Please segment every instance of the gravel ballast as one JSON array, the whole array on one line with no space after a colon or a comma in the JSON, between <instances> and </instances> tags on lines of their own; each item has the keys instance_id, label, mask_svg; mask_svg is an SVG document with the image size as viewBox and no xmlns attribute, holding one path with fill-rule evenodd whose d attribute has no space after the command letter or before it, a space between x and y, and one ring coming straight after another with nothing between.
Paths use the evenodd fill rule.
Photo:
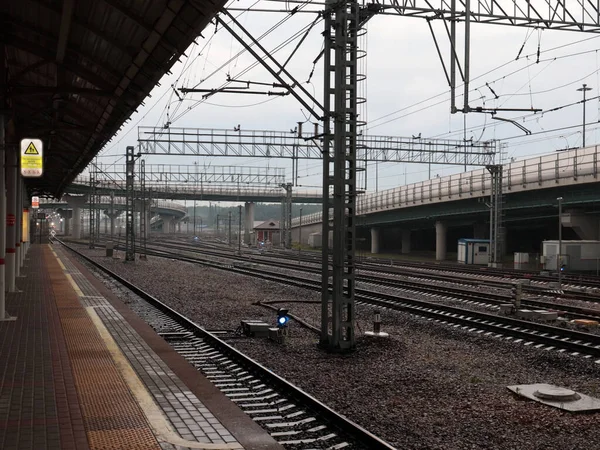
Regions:
<instances>
[{"instance_id":1,"label":"gravel ballast","mask_svg":"<svg viewBox=\"0 0 600 450\"><path fill-rule=\"evenodd\" d=\"M389 339L382 340L359 337L357 351L350 355L328 354L317 348L318 336L292 321L290 325L290 338L284 347L263 339L237 338L228 341L253 358L398 448L417 449L597 449L600 441L600 414L575 415L515 396L505 387L512 384L547 383L563 386L585 394L600 397L600 365L591 360L525 346L466 332L410 315L386 310L382 312L382 329L390 334ZM277 300L291 312L318 327L320 322L320 305L292 302L299 300L319 300L319 293L168 259L155 258L130 264L100 256L103 250L86 250L88 254L207 329L235 330L242 319L262 319L274 323L275 312L252 304L258 301ZM359 331L372 330L373 308L359 305L357 311Z\"/></svg>"}]
</instances>

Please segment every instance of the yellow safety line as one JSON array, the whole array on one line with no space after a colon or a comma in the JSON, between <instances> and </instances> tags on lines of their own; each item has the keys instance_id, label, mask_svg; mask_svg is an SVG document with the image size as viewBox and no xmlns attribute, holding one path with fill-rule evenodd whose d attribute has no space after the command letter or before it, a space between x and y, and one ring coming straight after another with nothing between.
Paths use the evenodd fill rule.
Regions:
<instances>
[{"instance_id":1,"label":"yellow safety line","mask_svg":"<svg viewBox=\"0 0 600 450\"><path fill-rule=\"evenodd\" d=\"M83 293L75 281L70 274L65 274L65 275L72 287L76 293L78 297L83 297L84 295Z\"/></svg>"},{"instance_id":2,"label":"yellow safety line","mask_svg":"<svg viewBox=\"0 0 600 450\"><path fill-rule=\"evenodd\" d=\"M66 271L66 267L64 265L61 260L55 252L54 255L56 258L60 266L63 271Z\"/></svg>"},{"instance_id":3,"label":"yellow safety line","mask_svg":"<svg viewBox=\"0 0 600 450\"><path fill-rule=\"evenodd\" d=\"M178 436L164 416L162 411L156 404L148 392L146 387L141 381L116 343L93 307L85 307L86 311L95 325L101 337L104 341L117 367L130 389L148 420L157 437L160 440L179 446L204 450L238 450L244 448L238 443L214 444L202 443L183 439Z\"/></svg>"},{"instance_id":4,"label":"yellow safety line","mask_svg":"<svg viewBox=\"0 0 600 450\"><path fill-rule=\"evenodd\" d=\"M201 450L242 450L245 448L238 443L212 444L186 440L179 437L165 417L162 411L156 404L120 349L100 318L92 307L85 307L87 312L105 343L118 369L145 415L158 439L174 445ZM64 274L79 298L85 296L70 274ZM56 253L51 250L64 272L66 268Z\"/></svg>"}]
</instances>

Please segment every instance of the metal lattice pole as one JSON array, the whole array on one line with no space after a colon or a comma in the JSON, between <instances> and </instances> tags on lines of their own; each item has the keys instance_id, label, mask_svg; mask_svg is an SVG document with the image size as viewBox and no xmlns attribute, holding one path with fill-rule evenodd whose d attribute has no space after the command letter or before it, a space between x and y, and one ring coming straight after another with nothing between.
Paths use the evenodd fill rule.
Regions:
<instances>
[{"instance_id":1,"label":"metal lattice pole","mask_svg":"<svg viewBox=\"0 0 600 450\"><path fill-rule=\"evenodd\" d=\"M230 246L232 245L232 241L231 226L232 214L230 210L228 213L228 245Z\"/></svg>"},{"instance_id":2,"label":"metal lattice pole","mask_svg":"<svg viewBox=\"0 0 600 450\"><path fill-rule=\"evenodd\" d=\"M89 208L89 248L94 250L95 246L95 234L96 230L95 223L96 196L96 173L94 169L90 169L90 185Z\"/></svg>"},{"instance_id":3,"label":"metal lattice pole","mask_svg":"<svg viewBox=\"0 0 600 450\"><path fill-rule=\"evenodd\" d=\"M491 176L490 214L490 242L489 265L493 267L499 266L502 261L504 230L502 223L503 211L502 178L502 165L492 165L486 167Z\"/></svg>"},{"instance_id":4,"label":"metal lattice pole","mask_svg":"<svg viewBox=\"0 0 600 450\"><path fill-rule=\"evenodd\" d=\"M285 218L286 236L285 247L290 250L292 246L292 234L291 230L292 224L292 184L288 182L286 189L285 214Z\"/></svg>"},{"instance_id":5,"label":"metal lattice pole","mask_svg":"<svg viewBox=\"0 0 600 450\"><path fill-rule=\"evenodd\" d=\"M321 344L334 351L347 351L355 348L355 234L356 176L357 110L357 55L359 24L359 4L351 1L340 2L328 1L325 12L324 105L325 109L323 159L323 231L322 236L323 258L322 314ZM325 202L329 196L333 187L333 246L329 247L329 201ZM329 279L330 273L332 282L331 297L329 291ZM333 141L333 161L330 156L331 141ZM333 265L330 270L329 256L331 252ZM331 89L331 76L335 87ZM331 162L333 162L333 174L331 174ZM330 128L333 123L333 136ZM331 334L328 326L331 321Z\"/></svg>"},{"instance_id":6,"label":"metal lattice pole","mask_svg":"<svg viewBox=\"0 0 600 450\"><path fill-rule=\"evenodd\" d=\"M134 202L135 198L134 187L135 158L133 145L126 147L126 250L125 261L135 261L135 241L134 218Z\"/></svg>"},{"instance_id":7,"label":"metal lattice pole","mask_svg":"<svg viewBox=\"0 0 600 450\"><path fill-rule=\"evenodd\" d=\"M241 254L241 241L242 213L242 207L240 204L238 207L238 215L239 219L238 228L238 254L242 255Z\"/></svg>"},{"instance_id":8,"label":"metal lattice pole","mask_svg":"<svg viewBox=\"0 0 600 450\"><path fill-rule=\"evenodd\" d=\"M145 180L146 182L145 169L145 160L141 160L140 165L140 199L141 203L140 214L140 237L139 241L140 247L140 254L139 258L143 260L147 260L147 249L146 245L147 235L147 210L149 209L149 205L147 200L146 189Z\"/></svg>"},{"instance_id":9,"label":"metal lattice pole","mask_svg":"<svg viewBox=\"0 0 600 450\"><path fill-rule=\"evenodd\" d=\"M282 197L281 204L281 209L280 232L280 246L285 249L285 244L287 241L286 218L285 209L286 211L286 197Z\"/></svg>"},{"instance_id":10,"label":"metal lattice pole","mask_svg":"<svg viewBox=\"0 0 600 450\"><path fill-rule=\"evenodd\" d=\"M114 224L115 220L114 197L115 195L113 190L110 193L110 210L109 208L110 214L110 219L111 223L110 230L110 236L111 240L114 239L114 234L115 228Z\"/></svg>"}]
</instances>

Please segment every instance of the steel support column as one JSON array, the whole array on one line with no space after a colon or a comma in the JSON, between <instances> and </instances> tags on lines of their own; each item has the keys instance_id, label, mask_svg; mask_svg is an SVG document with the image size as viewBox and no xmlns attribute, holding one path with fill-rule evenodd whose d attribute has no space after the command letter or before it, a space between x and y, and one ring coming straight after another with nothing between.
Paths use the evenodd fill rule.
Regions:
<instances>
[{"instance_id":1,"label":"steel support column","mask_svg":"<svg viewBox=\"0 0 600 450\"><path fill-rule=\"evenodd\" d=\"M134 181L135 163L134 146L127 146L126 149L126 248L125 261L135 261L135 255L134 204Z\"/></svg>"},{"instance_id":2,"label":"steel support column","mask_svg":"<svg viewBox=\"0 0 600 450\"><path fill-rule=\"evenodd\" d=\"M351 1L339 2L328 0L324 15L325 22L324 43L324 106L323 155L323 216L322 243L323 251L321 344L333 351L347 351L355 348L355 223L356 187L357 94L357 56L359 21L359 4ZM333 189L333 246L329 247L329 202L324 200L329 198ZM330 275L332 284L331 295L329 289ZM333 143L333 158L331 158L331 143ZM333 123L333 136L330 130ZM331 253L331 270L329 259Z\"/></svg>"},{"instance_id":3,"label":"steel support column","mask_svg":"<svg viewBox=\"0 0 600 450\"><path fill-rule=\"evenodd\" d=\"M141 160L140 165L140 192L141 196L140 200L141 204L140 211L140 237L139 242L140 250L140 254L139 258L143 260L147 260L147 249L146 245L147 233L147 225L146 221L147 217L146 211L148 206L146 196L146 187L145 160Z\"/></svg>"},{"instance_id":4,"label":"steel support column","mask_svg":"<svg viewBox=\"0 0 600 450\"><path fill-rule=\"evenodd\" d=\"M97 199L96 192L96 172L93 167L90 171L90 185L89 208L89 248L94 250L96 239L96 203Z\"/></svg>"},{"instance_id":5,"label":"steel support column","mask_svg":"<svg viewBox=\"0 0 600 450\"><path fill-rule=\"evenodd\" d=\"M280 224L281 246L290 250L292 241L291 236L292 232L291 228L292 214L292 183L288 183L280 185L285 191L285 195L282 199L281 221Z\"/></svg>"},{"instance_id":6,"label":"steel support column","mask_svg":"<svg viewBox=\"0 0 600 450\"><path fill-rule=\"evenodd\" d=\"M17 172L16 189L16 197L15 220L15 277L20 277L21 259L21 244L22 236L21 238L22 230L21 222L22 210L22 205L21 201L22 197L22 189L23 187L22 180L19 174Z\"/></svg>"},{"instance_id":7,"label":"steel support column","mask_svg":"<svg viewBox=\"0 0 600 450\"><path fill-rule=\"evenodd\" d=\"M502 262L503 252L502 254L504 235L504 231L502 222L503 212L502 177L502 165L492 165L486 167L491 175L490 211L490 241L489 266L494 267L501 266Z\"/></svg>"},{"instance_id":8,"label":"steel support column","mask_svg":"<svg viewBox=\"0 0 600 450\"><path fill-rule=\"evenodd\" d=\"M8 292L16 292L15 282L16 266L16 224L17 180L17 154L15 149L12 149L6 153L7 181L7 211L6 256L6 288Z\"/></svg>"},{"instance_id":9,"label":"steel support column","mask_svg":"<svg viewBox=\"0 0 600 450\"><path fill-rule=\"evenodd\" d=\"M244 206L245 218L245 223L244 244L250 244L251 237L251 233L253 229L254 221L254 202L246 202Z\"/></svg>"},{"instance_id":10,"label":"steel support column","mask_svg":"<svg viewBox=\"0 0 600 450\"><path fill-rule=\"evenodd\" d=\"M5 275L5 264L7 236L6 221L7 208L5 191L6 192L5 162L6 148L4 116L0 113L0 320L5 320L7 316L5 309L5 292L6 288Z\"/></svg>"}]
</instances>

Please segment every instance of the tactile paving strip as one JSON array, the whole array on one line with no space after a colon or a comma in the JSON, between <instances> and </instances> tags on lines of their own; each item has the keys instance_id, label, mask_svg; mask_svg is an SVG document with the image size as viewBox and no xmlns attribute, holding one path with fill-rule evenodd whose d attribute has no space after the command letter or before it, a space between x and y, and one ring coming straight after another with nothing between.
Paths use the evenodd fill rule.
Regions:
<instances>
[{"instance_id":1,"label":"tactile paving strip","mask_svg":"<svg viewBox=\"0 0 600 450\"><path fill-rule=\"evenodd\" d=\"M140 378L175 429L182 438L188 440L214 444L235 443L236 439L185 385L172 371L169 367L128 324L121 314L105 299L103 304L94 309ZM86 299L102 297L96 289L82 273L73 273L72 277L80 289L86 295L80 299L85 303ZM76 268L62 250L55 250L65 268Z\"/></svg>"},{"instance_id":2,"label":"tactile paving strip","mask_svg":"<svg viewBox=\"0 0 600 450\"><path fill-rule=\"evenodd\" d=\"M67 348L71 361L89 443L91 449L161 449L142 411L119 372L109 352L62 270L48 248L43 251L66 340Z\"/></svg>"}]
</instances>

